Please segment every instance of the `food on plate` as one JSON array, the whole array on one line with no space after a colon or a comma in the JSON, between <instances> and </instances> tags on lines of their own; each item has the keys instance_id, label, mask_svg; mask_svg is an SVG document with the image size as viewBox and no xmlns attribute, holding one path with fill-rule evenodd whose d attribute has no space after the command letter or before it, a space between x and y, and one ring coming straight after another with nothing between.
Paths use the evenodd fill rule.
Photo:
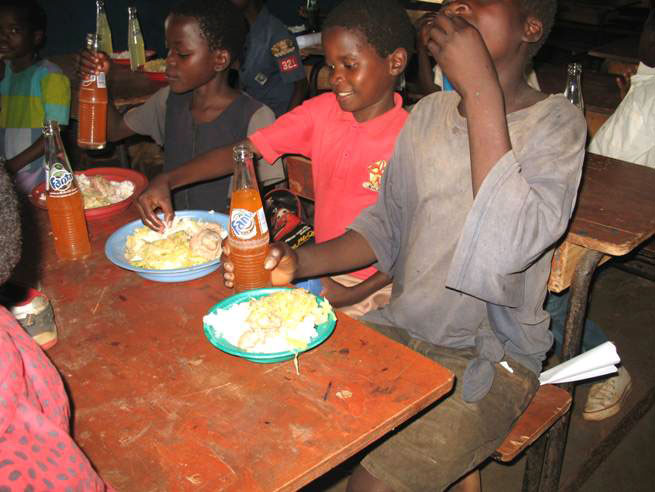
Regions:
<instances>
[{"instance_id":1,"label":"food on plate","mask_svg":"<svg viewBox=\"0 0 655 492\"><path fill-rule=\"evenodd\" d=\"M207 314L203 320L213 330L215 335L223 338L231 344L247 352L262 353L270 353L290 351L297 352L305 349L311 340L317 336L316 326L326 322L330 316L334 316L332 308L327 300L319 300L304 289L290 289L276 292L267 296L232 305L227 309L219 309L215 312Z\"/></svg>"},{"instance_id":2,"label":"food on plate","mask_svg":"<svg viewBox=\"0 0 655 492\"><path fill-rule=\"evenodd\" d=\"M124 253L127 261L131 264L140 268L159 270L168 269L185 268L209 262L220 258L222 251L222 240L227 236L227 232L218 223L201 221L196 219L175 217L171 225L162 233L154 231L144 226L136 229L127 239Z\"/></svg>"},{"instance_id":3,"label":"food on plate","mask_svg":"<svg viewBox=\"0 0 655 492\"><path fill-rule=\"evenodd\" d=\"M83 197L85 209L92 209L111 205L127 199L134 193L135 187L134 183L129 180L120 181L112 180L100 175L94 175L76 174L77 182ZM39 196L39 200L46 201L46 193L44 192Z\"/></svg>"},{"instance_id":4,"label":"food on plate","mask_svg":"<svg viewBox=\"0 0 655 492\"><path fill-rule=\"evenodd\" d=\"M148 61L143 65L143 70L147 72L165 72L166 68L166 60L161 58Z\"/></svg>"}]
</instances>

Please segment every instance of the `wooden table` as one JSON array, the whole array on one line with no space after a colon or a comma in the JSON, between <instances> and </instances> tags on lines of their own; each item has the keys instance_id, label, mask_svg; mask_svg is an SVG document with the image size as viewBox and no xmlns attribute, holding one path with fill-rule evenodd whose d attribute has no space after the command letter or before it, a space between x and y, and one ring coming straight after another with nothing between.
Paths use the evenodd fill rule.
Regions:
<instances>
[{"instance_id":1,"label":"wooden table","mask_svg":"<svg viewBox=\"0 0 655 492\"><path fill-rule=\"evenodd\" d=\"M655 188L655 169L588 153L585 162L585 166L576 209L563 244L554 255L550 283L558 286L557 290L562 290L570 286L571 294L563 341L562 360L567 360L580 353L581 344L590 286L595 271L600 262L609 258L628 254L655 234L655 200L652 195ZM559 480L570 418L569 412L551 428L543 474L543 490L558 490ZM573 393L576 385L570 383L562 386Z\"/></svg>"},{"instance_id":2,"label":"wooden table","mask_svg":"<svg viewBox=\"0 0 655 492\"><path fill-rule=\"evenodd\" d=\"M143 103L158 90L166 85L166 82L151 81L143 72L134 72L126 65L114 63L108 77L108 86L111 98L118 110ZM60 66L65 75L69 77L71 84L71 119L78 119L78 103L77 92L79 88L79 78L77 74L77 53L68 53L70 54L55 55L48 57L52 62Z\"/></svg>"},{"instance_id":3,"label":"wooden table","mask_svg":"<svg viewBox=\"0 0 655 492\"><path fill-rule=\"evenodd\" d=\"M345 460L447 393L453 385L453 375L438 364L341 314L334 333L324 344L299 356L299 375L292 361L268 365L251 363L220 351L209 344L202 331L202 317L215 302L233 293L223 286L220 272L191 282L171 284L151 282L113 265L102 254L106 237L117 227L137 217L133 210L119 219L91 225L93 255L85 261L66 263L54 259L50 237L39 236L43 246L40 271L43 289L53 302L59 333L59 343L47 352L66 380L74 407L74 436L103 478L120 491L217 490L251 491L296 490ZM35 223L47 232L46 214L40 211Z\"/></svg>"},{"instance_id":4,"label":"wooden table","mask_svg":"<svg viewBox=\"0 0 655 492\"><path fill-rule=\"evenodd\" d=\"M635 71L639 63L639 36L629 36L612 41L589 51L589 55L603 60L603 68L608 73L616 75L621 75Z\"/></svg>"}]
</instances>

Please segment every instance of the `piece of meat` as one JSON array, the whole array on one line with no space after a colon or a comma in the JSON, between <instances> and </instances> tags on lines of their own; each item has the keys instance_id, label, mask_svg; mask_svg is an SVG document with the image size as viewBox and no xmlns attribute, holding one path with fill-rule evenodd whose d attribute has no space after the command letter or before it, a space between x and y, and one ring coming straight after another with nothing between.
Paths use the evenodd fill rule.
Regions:
<instances>
[{"instance_id":1,"label":"piece of meat","mask_svg":"<svg viewBox=\"0 0 655 492\"><path fill-rule=\"evenodd\" d=\"M222 252L222 239L219 228L218 232L212 227L205 227L190 239L189 247L194 254L205 258L209 261L219 258Z\"/></svg>"}]
</instances>

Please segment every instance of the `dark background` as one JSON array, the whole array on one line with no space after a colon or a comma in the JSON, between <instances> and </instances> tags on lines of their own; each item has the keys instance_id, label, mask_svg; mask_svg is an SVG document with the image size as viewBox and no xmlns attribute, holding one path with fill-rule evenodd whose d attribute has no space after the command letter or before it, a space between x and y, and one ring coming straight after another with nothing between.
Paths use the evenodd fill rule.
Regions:
<instances>
[{"instance_id":1,"label":"dark background","mask_svg":"<svg viewBox=\"0 0 655 492\"><path fill-rule=\"evenodd\" d=\"M76 51L83 45L85 33L95 31L95 0L39 0L48 15L47 43L42 51L43 55L66 53ZM112 35L113 49L118 51L127 49L127 6L132 5L137 7L139 19L147 49L155 49L161 57L165 55L164 38L164 20L170 8L177 4L180 0L104 0ZM304 23L297 13L299 6L304 4L304 0L269 0L265 2L269 9L287 25L296 25ZM319 7L326 12L340 0L319 0Z\"/></svg>"}]
</instances>

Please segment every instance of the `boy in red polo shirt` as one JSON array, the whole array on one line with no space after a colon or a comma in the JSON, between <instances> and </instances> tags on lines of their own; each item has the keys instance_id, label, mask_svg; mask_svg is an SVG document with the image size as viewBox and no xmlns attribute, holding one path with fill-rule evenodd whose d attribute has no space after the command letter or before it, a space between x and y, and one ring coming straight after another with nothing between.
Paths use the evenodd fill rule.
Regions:
<instances>
[{"instance_id":1,"label":"boy in red polo shirt","mask_svg":"<svg viewBox=\"0 0 655 492\"><path fill-rule=\"evenodd\" d=\"M397 79L401 75L414 48L415 32L405 10L394 0L348 0L333 9L325 22L322 36L332 93L324 94L309 100L281 117L273 124L251 135L249 139L256 152L270 163L285 154L301 154L311 158L316 199L314 227L317 242L324 242L341 235L363 209L375 203L384 170L393 150L396 139L407 117L400 96L394 91ZM174 171L158 176L137 201L144 222L156 230L164 226L154 213L160 208L168 219L173 213L170 204L170 190L192 183L232 173L231 146L210 152ZM350 274L322 278L323 293L335 307L351 306L345 311L354 316L360 316L369 310L387 303L390 295L390 277L370 267Z\"/></svg>"}]
</instances>

